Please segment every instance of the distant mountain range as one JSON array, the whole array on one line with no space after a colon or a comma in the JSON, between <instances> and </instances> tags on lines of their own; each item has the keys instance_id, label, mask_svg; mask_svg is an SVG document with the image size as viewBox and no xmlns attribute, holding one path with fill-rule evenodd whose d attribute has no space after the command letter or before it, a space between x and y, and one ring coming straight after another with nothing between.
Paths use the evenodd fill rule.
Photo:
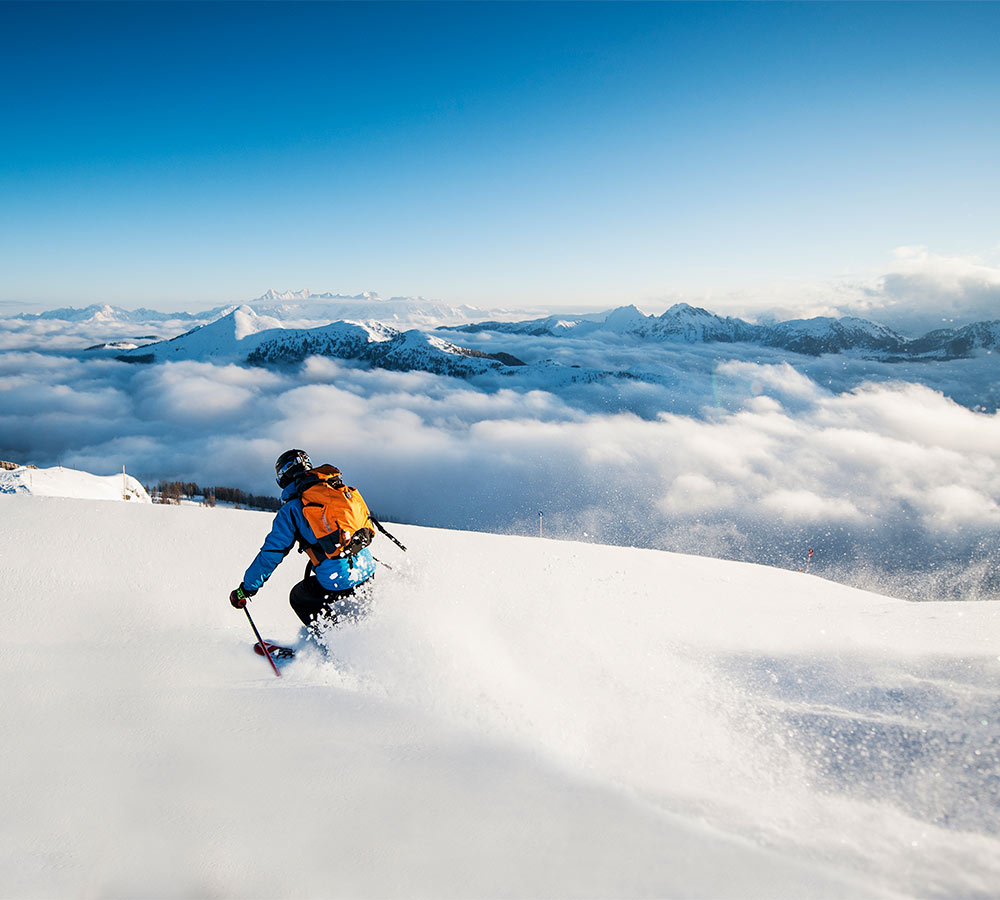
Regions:
<instances>
[{"instance_id":1,"label":"distant mountain range","mask_svg":"<svg viewBox=\"0 0 1000 900\"><path fill-rule=\"evenodd\" d=\"M692 344L726 343L765 347L806 355L845 354L855 359L888 361L953 360L992 350L1000 344L1000 321L978 323L958 329L944 329L910 340L886 327L858 318L815 318L761 326L680 303L659 316L645 315L632 305L601 314L549 317L518 322L491 321L439 327L434 330L400 329L381 321L354 322L338 321L314 327L287 327L283 309L266 306L278 315L263 315L246 304L172 339L120 351L113 343L97 349L116 353L119 360L136 363L196 360L267 366L295 365L310 356L323 356L398 371L420 371L468 379L491 373L512 378L512 384L543 381L547 386L636 378L656 384L669 376L654 369L644 371L592 368L546 359L529 364L508 352L487 352L447 340L442 336L491 332L529 337L546 336L570 340L585 338L622 342Z\"/></svg>"},{"instance_id":2,"label":"distant mountain range","mask_svg":"<svg viewBox=\"0 0 1000 900\"><path fill-rule=\"evenodd\" d=\"M81 322L127 324L144 324L177 320L200 321L223 314L233 307L223 307L198 313L178 312L164 312L143 308L132 310L106 304L93 304L82 308L70 307L59 308L38 313L22 313L10 318L29 321L38 320L55 320L67 322Z\"/></svg>"},{"instance_id":3,"label":"distant mountain range","mask_svg":"<svg viewBox=\"0 0 1000 900\"><path fill-rule=\"evenodd\" d=\"M978 322L961 327L937 329L917 338L908 338L883 325L856 317L796 319L773 324L756 324L679 302L659 316L645 314L632 305L605 312L575 315L557 315L518 321L490 319L490 310L411 297L381 298L371 291L355 295L270 290L247 304L220 307L197 313L175 312L167 313L146 309L129 310L107 304L15 316L24 320L58 320L96 325L133 325L161 323L184 327L184 323L209 325L240 312L245 326L247 312L258 317L252 329L253 333L270 328L301 332L330 328L329 323L373 321L405 331L412 328L463 333L493 332L502 334L575 338L590 337L618 337L634 341L668 343L740 343L784 350L811 356L841 352L883 361L942 360L967 358L979 351L990 351L1000 345L1000 320ZM289 343L299 339L303 347L311 340L331 350L324 355L335 355L343 340L315 335L311 339L286 336L270 353L273 358L292 353ZM257 356L262 362L269 352L262 348Z\"/></svg>"},{"instance_id":4,"label":"distant mountain range","mask_svg":"<svg viewBox=\"0 0 1000 900\"><path fill-rule=\"evenodd\" d=\"M129 325L173 322L205 324L227 315L241 307L250 309L259 315L272 317L286 324L302 327L344 319L353 321L369 319L432 327L442 322L468 322L503 314L503 310L486 310L462 304L454 305L418 297L395 297L384 299L374 292L366 292L356 295L269 290L261 296L244 304L233 304L216 307L199 312L162 312L143 308L132 310L106 304L95 304L81 308L61 308L40 313L23 313L10 318L25 320L51 320L98 325Z\"/></svg>"},{"instance_id":5,"label":"distant mountain range","mask_svg":"<svg viewBox=\"0 0 1000 900\"><path fill-rule=\"evenodd\" d=\"M600 315L552 316L518 322L491 321L442 327L438 330L469 333L489 332L573 338L612 335L648 342L703 343L743 343L775 348L812 356L833 353L848 353L884 361L926 359L955 359L968 357L979 350L994 350L1000 343L1000 320L974 323L960 328L935 330L918 338L907 338L887 327L863 319L822 317L787 321L771 325L753 324L737 318L720 316L681 302L659 316L645 315L634 306L623 307Z\"/></svg>"}]
</instances>

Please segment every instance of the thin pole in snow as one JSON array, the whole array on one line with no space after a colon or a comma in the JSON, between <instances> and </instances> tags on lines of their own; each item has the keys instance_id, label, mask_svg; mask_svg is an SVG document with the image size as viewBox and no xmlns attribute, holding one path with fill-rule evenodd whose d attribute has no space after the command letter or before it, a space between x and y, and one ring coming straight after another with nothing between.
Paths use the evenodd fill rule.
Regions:
<instances>
[{"instance_id":1,"label":"thin pole in snow","mask_svg":"<svg viewBox=\"0 0 1000 900\"><path fill-rule=\"evenodd\" d=\"M543 537L543 512L539 510L539 537Z\"/></svg>"},{"instance_id":2,"label":"thin pole in snow","mask_svg":"<svg viewBox=\"0 0 1000 900\"><path fill-rule=\"evenodd\" d=\"M243 608L265 657L266 657L277 677L281 677L281 674L268 649L253 621L248 608L245 605Z\"/></svg>"}]
</instances>

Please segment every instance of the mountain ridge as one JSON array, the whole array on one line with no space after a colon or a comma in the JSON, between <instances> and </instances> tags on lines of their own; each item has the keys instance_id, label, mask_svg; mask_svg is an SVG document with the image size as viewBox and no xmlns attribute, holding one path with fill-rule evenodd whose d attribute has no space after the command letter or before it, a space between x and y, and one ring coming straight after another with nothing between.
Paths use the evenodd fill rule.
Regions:
<instances>
[{"instance_id":1,"label":"mountain ridge","mask_svg":"<svg viewBox=\"0 0 1000 900\"><path fill-rule=\"evenodd\" d=\"M173 338L127 349L114 357L129 364L189 360L271 367L299 365L309 356L327 357L394 371L419 371L471 380L490 373L512 379L511 386L532 381L554 387L629 379L664 385L677 375L654 367L579 365L582 360L537 359L528 363L516 355L517 346L499 350L464 347L444 336L500 334L569 339L582 338L651 345L742 344L814 357L830 354L886 362L959 360L1000 346L1000 321L979 323L957 329L943 329L909 340L885 326L855 317L799 319L768 325L756 324L678 303L659 316L645 315L632 304L601 314L551 316L518 322L491 321L430 329L401 328L376 320L340 320L313 327L289 327L281 315L266 315L245 304L223 315Z\"/></svg>"},{"instance_id":2,"label":"mountain ridge","mask_svg":"<svg viewBox=\"0 0 1000 900\"><path fill-rule=\"evenodd\" d=\"M389 321L402 332L410 328L462 333L494 333L540 337L615 337L644 342L700 344L739 343L767 347L813 356L835 353L849 353L880 361L961 359L1000 347L1000 319L979 321L960 326L935 329L917 337L907 337L887 326L855 316L798 318L774 323L757 323L683 303L676 303L660 315L642 313L633 303L596 313L556 314L531 319L507 319L507 310L486 310L416 297L381 298L377 293L367 291L354 295L268 289L263 295L245 303L220 306L197 313L159 311L142 308L131 310L103 303L80 308L60 308L39 313L23 313L11 318L27 321L52 320L107 326L189 322L197 327L176 337L226 318L239 309L273 321L272 327L304 331L342 321Z\"/></svg>"},{"instance_id":3,"label":"mountain ridge","mask_svg":"<svg viewBox=\"0 0 1000 900\"><path fill-rule=\"evenodd\" d=\"M561 315L514 322L489 321L438 327L442 331L473 333L491 332L534 336L577 337L608 334L648 341L684 343L749 343L815 356L831 353L857 352L869 358L892 362L896 359L948 359L965 358L977 350L992 350L1000 346L1000 320L973 323L959 328L938 329L916 338L907 338L886 326L856 317L819 317L789 320L773 324L756 324L734 317L722 316L686 303L677 303L659 316L642 314L634 305L612 309L601 318L590 315L571 316Z\"/></svg>"}]
</instances>

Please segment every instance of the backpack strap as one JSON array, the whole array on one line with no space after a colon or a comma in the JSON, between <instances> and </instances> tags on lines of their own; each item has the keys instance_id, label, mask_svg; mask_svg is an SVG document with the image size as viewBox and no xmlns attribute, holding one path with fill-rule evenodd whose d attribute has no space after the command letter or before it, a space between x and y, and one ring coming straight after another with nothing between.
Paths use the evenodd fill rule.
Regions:
<instances>
[{"instance_id":1,"label":"backpack strap","mask_svg":"<svg viewBox=\"0 0 1000 900\"><path fill-rule=\"evenodd\" d=\"M296 537L298 545L297 552L306 554L309 560L309 565L316 566L325 558L325 554L321 554L318 544L307 539L305 535L297 532ZM296 498L303 502L303 506L307 505L302 499L302 493L309 487L323 480L311 470L299 475L294 481L295 489L287 499L286 503Z\"/></svg>"}]
</instances>

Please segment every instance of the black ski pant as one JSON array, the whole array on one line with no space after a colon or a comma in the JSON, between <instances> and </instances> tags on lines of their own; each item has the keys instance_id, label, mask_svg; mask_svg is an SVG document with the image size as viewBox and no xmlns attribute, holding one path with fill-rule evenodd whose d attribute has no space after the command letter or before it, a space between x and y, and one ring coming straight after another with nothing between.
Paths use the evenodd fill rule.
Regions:
<instances>
[{"instance_id":1,"label":"black ski pant","mask_svg":"<svg viewBox=\"0 0 1000 900\"><path fill-rule=\"evenodd\" d=\"M326 590L310 570L304 579L291 589L289 597L290 606L304 625L314 632L320 632L335 624L342 618L356 620L362 617L370 604L374 575L354 588L340 591Z\"/></svg>"}]
</instances>

